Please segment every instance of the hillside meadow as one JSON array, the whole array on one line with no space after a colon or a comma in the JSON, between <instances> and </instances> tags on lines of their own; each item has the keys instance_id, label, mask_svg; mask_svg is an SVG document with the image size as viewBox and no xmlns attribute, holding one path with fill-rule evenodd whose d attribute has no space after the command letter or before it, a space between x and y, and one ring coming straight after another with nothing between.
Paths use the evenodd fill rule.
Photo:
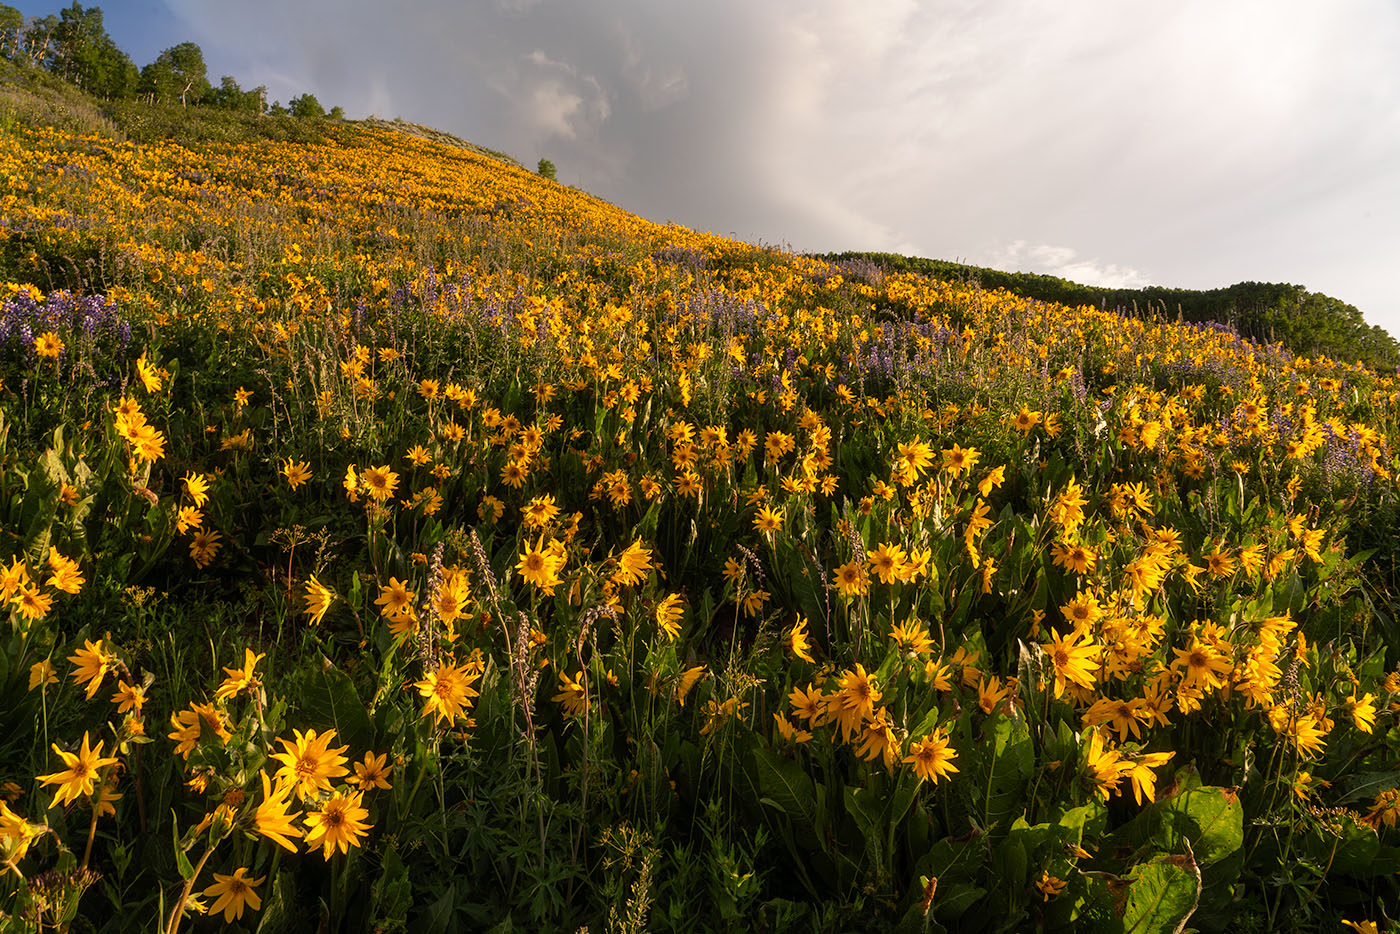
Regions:
<instances>
[{"instance_id":1,"label":"hillside meadow","mask_svg":"<svg viewBox=\"0 0 1400 934\"><path fill-rule=\"evenodd\" d=\"M852 261L834 263L649 222L485 153L384 124L247 122L244 130L161 135L86 118L44 122L40 104L0 118L0 587L9 615L0 636L0 924L14 930L477 931L1380 931L1400 916L1400 630L1396 624L1397 376L1247 341L1224 324L1187 325L1053 304Z\"/></svg>"}]
</instances>

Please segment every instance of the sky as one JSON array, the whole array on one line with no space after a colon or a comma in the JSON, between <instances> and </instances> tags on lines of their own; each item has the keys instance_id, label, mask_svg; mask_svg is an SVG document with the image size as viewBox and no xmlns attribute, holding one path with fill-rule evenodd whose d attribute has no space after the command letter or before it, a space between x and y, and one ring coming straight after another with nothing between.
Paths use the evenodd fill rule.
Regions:
<instances>
[{"instance_id":1,"label":"sky","mask_svg":"<svg viewBox=\"0 0 1400 934\"><path fill-rule=\"evenodd\" d=\"M1213 288L1244 281L1293 282L1356 305L1367 320L1400 335L1400 136L1400 4L1392 0L1075 0L456 0L109 0L101 5L112 37L141 65L182 40L200 43L214 83L225 73L282 101L310 90L326 108L432 125L535 166L542 156L556 163L559 178L647 218L802 251L877 250L1056 275L1090 285ZM67 4L8 0L27 14L50 13Z\"/></svg>"}]
</instances>

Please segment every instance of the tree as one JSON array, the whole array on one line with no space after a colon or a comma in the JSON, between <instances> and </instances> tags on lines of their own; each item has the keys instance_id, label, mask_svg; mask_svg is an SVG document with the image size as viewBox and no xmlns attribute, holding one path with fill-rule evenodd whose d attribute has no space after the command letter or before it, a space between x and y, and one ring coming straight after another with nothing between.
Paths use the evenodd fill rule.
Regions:
<instances>
[{"instance_id":1,"label":"tree","mask_svg":"<svg viewBox=\"0 0 1400 934\"><path fill-rule=\"evenodd\" d=\"M207 70L201 48L194 42L183 42L162 52L158 59L167 62L171 72L180 88L180 99L183 106L187 105L189 98L202 99L208 92Z\"/></svg>"},{"instance_id":2,"label":"tree","mask_svg":"<svg viewBox=\"0 0 1400 934\"><path fill-rule=\"evenodd\" d=\"M25 21L19 10L0 2L0 56L12 60L16 60L20 53Z\"/></svg>"},{"instance_id":3,"label":"tree","mask_svg":"<svg viewBox=\"0 0 1400 934\"><path fill-rule=\"evenodd\" d=\"M130 99L135 96L139 81L139 69L124 51L113 45L116 54L107 73L105 91L99 91L111 99Z\"/></svg>"},{"instance_id":4,"label":"tree","mask_svg":"<svg viewBox=\"0 0 1400 934\"><path fill-rule=\"evenodd\" d=\"M345 119L345 114L342 107L337 105L331 109L327 115L330 119L337 120L341 120Z\"/></svg>"},{"instance_id":5,"label":"tree","mask_svg":"<svg viewBox=\"0 0 1400 934\"><path fill-rule=\"evenodd\" d=\"M31 67L46 67L53 53L53 38L59 22L57 17L50 15L29 20L21 37L21 51L16 57L17 63L23 56L23 62Z\"/></svg>"},{"instance_id":6,"label":"tree","mask_svg":"<svg viewBox=\"0 0 1400 934\"><path fill-rule=\"evenodd\" d=\"M213 105L227 109L237 109L244 99L245 93L233 76L223 75L219 87L212 90L208 101Z\"/></svg>"},{"instance_id":7,"label":"tree","mask_svg":"<svg viewBox=\"0 0 1400 934\"><path fill-rule=\"evenodd\" d=\"M71 7L61 11L58 22L52 31L49 56L45 64L54 73L94 95L115 98L130 96L135 91L137 72L129 57L113 41L105 29L102 10L97 7L85 9L75 0Z\"/></svg>"},{"instance_id":8,"label":"tree","mask_svg":"<svg viewBox=\"0 0 1400 934\"><path fill-rule=\"evenodd\" d=\"M549 180L556 180L556 167L552 161L546 158L541 158L538 163L537 174Z\"/></svg>"},{"instance_id":9,"label":"tree","mask_svg":"<svg viewBox=\"0 0 1400 934\"><path fill-rule=\"evenodd\" d=\"M184 42L162 51L156 60L141 70L140 92L166 103L173 103L177 98L183 106L202 100L212 92L207 79L207 71L201 48L194 42Z\"/></svg>"},{"instance_id":10,"label":"tree","mask_svg":"<svg viewBox=\"0 0 1400 934\"><path fill-rule=\"evenodd\" d=\"M288 107L291 116L299 118L321 118L325 116L325 112L318 100L313 94L307 93L290 99Z\"/></svg>"},{"instance_id":11,"label":"tree","mask_svg":"<svg viewBox=\"0 0 1400 934\"><path fill-rule=\"evenodd\" d=\"M220 87L212 90L208 98L209 102L214 106L230 110L260 114L263 110L263 98L266 88L262 86L248 91L243 90L233 77L225 75L221 77Z\"/></svg>"},{"instance_id":12,"label":"tree","mask_svg":"<svg viewBox=\"0 0 1400 934\"><path fill-rule=\"evenodd\" d=\"M153 103L157 101L168 102L172 100L174 77L163 67L152 61L140 69L138 83L138 94L143 101L148 100Z\"/></svg>"},{"instance_id":13,"label":"tree","mask_svg":"<svg viewBox=\"0 0 1400 934\"><path fill-rule=\"evenodd\" d=\"M287 115L288 111L279 101L274 100L267 108L267 114L271 116L283 116Z\"/></svg>"}]
</instances>

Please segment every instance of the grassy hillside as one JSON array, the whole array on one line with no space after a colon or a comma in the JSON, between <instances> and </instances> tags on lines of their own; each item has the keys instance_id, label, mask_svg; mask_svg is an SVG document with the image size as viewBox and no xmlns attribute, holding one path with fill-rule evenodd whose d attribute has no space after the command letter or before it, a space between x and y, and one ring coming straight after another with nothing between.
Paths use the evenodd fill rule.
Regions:
<instances>
[{"instance_id":1,"label":"grassy hillside","mask_svg":"<svg viewBox=\"0 0 1400 934\"><path fill-rule=\"evenodd\" d=\"M162 139L174 111L116 110L9 82L0 119L0 590L9 612L0 648L0 843L4 924L98 930L441 931L1337 930L1341 922L1389 924L1400 894L1400 629L1395 625L1400 389L1392 372L1250 342L1234 330L1058 304L932 276L802 257L644 220L456 142L353 121L213 121Z\"/></svg>"},{"instance_id":2,"label":"grassy hillside","mask_svg":"<svg viewBox=\"0 0 1400 934\"><path fill-rule=\"evenodd\" d=\"M1255 343L1278 343L1297 355L1323 355L1347 361L1356 361L1391 372L1400 367L1400 346L1382 327L1367 325L1358 309L1337 299L1290 284L1246 282L1210 290L1190 290L1156 286L1131 289L1086 286L1049 275L1004 271L949 262L883 253L846 252L823 255L822 259L837 263L869 262L886 271L907 272L1005 290L1022 297L1072 306L1086 305L1164 321L1222 324Z\"/></svg>"}]
</instances>

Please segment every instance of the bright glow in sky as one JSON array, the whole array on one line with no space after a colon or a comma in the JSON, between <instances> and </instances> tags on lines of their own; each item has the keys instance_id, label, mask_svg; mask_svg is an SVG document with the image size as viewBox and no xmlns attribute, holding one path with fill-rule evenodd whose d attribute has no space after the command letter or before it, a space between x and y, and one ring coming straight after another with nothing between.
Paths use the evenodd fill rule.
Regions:
<instances>
[{"instance_id":1,"label":"bright glow in sky","mask_svg":"<svg viewBox=\"0 0 1400 934\"><path fill-rule=\"evenodd\" d=\"M201 44L214 82L226 73L283 101L309 89L328 107L428 124L512 155L531 168L541 156L556 162L560 178L649 218L805 250L886 250L1057 275L1090 284L1210 288L1247 280L1293 282L1355 304L1370 321L1400 336L1400 91L1400 7L1391 0L1177 0L1171 3L938 0L593 0L114 0L102 5L111 35L141 65L180 40ZM25 14L55 12L58 6L24 1Z\"/></svg>"}]
</instances>

